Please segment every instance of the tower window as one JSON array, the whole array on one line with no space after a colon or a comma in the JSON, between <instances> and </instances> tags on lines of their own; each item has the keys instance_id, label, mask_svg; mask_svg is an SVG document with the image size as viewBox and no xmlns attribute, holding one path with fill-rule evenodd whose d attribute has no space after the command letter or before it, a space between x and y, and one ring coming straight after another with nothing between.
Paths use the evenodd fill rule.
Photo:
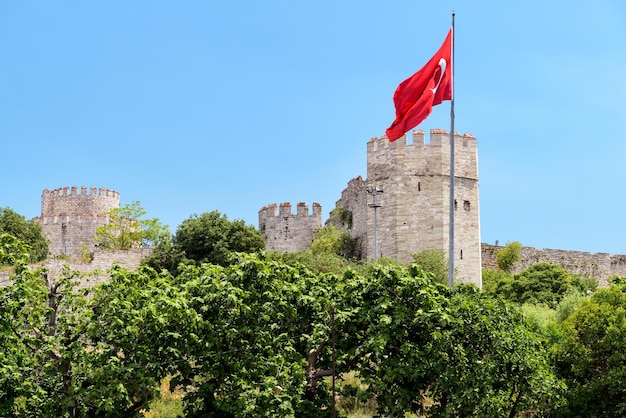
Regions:
<instances>
[{"instance_id":1,"label":"tower window","mask_svg":"<svg viewBox=\"0 0 626 418\"><path fill-rule=\"evenodd\" d=\"M470 201L466 200L464 202L464 209L465 211L469 211L470 209Z\"/></svg>"}]
</instances>

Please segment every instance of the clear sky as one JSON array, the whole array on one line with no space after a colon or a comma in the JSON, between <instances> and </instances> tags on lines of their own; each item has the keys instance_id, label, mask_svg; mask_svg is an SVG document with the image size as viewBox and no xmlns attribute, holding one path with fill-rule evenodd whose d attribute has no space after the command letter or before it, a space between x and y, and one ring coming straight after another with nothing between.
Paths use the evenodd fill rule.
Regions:
<instances>
[{"instance_id":1,"label":"clear sky","mask_svg":"<svg viewBox=\"0 0 626 418\"><path fill-rule=\"evenodd\" d=\"M373 1L369 0L89 1L0 1L0 204L30 218L40 215L42 189L87 185L118 190L123 204L139 200L149 215L169 225L172 232L190 215L215 210L258 227L258 209L273 202L320 202L325 220L351 178L366 175L366 142L381 135L394 119L392 96L397 84L420 68L441 45L456 11L455 131L472 133L478 140L482 242L518 241L528 246L626 254L626 228L626 3L622 0L568 1ZM449 102L442 103L418 129L450 128Z\"/></svg>"}]
</instances>

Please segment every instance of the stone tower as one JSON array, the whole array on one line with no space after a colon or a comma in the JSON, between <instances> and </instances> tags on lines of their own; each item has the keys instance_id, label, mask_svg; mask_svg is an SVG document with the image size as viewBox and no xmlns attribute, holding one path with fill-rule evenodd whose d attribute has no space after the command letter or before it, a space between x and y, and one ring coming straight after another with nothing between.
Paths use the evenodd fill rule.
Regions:
<instances>
[{"instance_id":1,"label":"stone tower","mask_svg":"<svg viewBox=\"0 0 626 418\"><path fill-rule=\"evenodd\" d=\"M297 203L297 210L296 215L292 214L292 206L290 202L282 203L278 209L276 204L268 205L259 210L259 229L265 240L266 244L266 250L271 251L291 252L308 250L314 238L314 232L321 228L322 214L321 204L317 203L313 203L313 213L309 214L308 204L303 202Z\"/></svg>"},{"instance_id":2,"label":"stone tower","mask_svg":"<svg viewBox=\"0 0 626 418\"><path fill-rule=\"evenodd\" d=\"M43 233L49 241L49 248L51 256L66 256L72 258L80 258L83 248L93 251L95 234L97 227L108 223L107 212L114 208L120 208L120 197L118 192L102 188L91 187L88 193L86 186L82 186L79 193L77 186L71 186L53 190L45 189L42 194L41 216L34 219L42 225Z\"/></svg>"},{"instance_id":3,"label":"stone tower","mask_svg":"<svg viewBox=\"0 0 626 418\"><path fill-rule=\"evenodd\" d=\"M353 219L365 217L365 222L353 221L350 233L360 244L368 260L374 257L374 216L376 212L377 257L389 257L402 262L412 262L411 254L427 250L443 251L447 257L449 250L449 215L450 135L444 130L433 129L430 133L430 143L425 143L423 131L413 131L411 144L407 143L406 135L391 143L385 136L371 139L367 144L367 179L363 180L359 177L351 181L336 206L353 213ZM478 170L476 138L470 134L461 135L457 133L455 137L455 252L454 257L457 280L468 282L481 286L481 246L480 239Z\"/></svg>"}]
</instances>

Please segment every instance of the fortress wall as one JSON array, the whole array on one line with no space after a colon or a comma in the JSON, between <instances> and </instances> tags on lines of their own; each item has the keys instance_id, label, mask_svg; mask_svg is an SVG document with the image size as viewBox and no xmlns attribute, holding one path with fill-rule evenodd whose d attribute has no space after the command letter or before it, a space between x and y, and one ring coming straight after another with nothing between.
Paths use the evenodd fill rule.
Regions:
<instances>
[{"instance_id":1,"label":"fortress wall","mask_svg":"<svg viewBox=\"0 0 626 418\"><path fill-rule=\"evenodd\" d=\"M288 202L283 202L278 208L276 204L268 205L259 210L259 229L265 240L266 244L266 250L273 251L291 252L308 250L314 239L314 233L322 227L322 209L320 203L313 203L312 214L309 214L308 204L303 202L297 203L297 209L296 214L292 214L292 205Z\"/></svg>"},{"instance_id":2,"label":"fortress wall","mask_svg":"<svg viewBox=\"0 0 626 418\"><path fill-rule=\"evenodd\" d=\"M610 263L610 270L611 274L626 277L626 255L612 255Z\"/></svg>"},{"instance_id":3,"label":"fortress wall","mask_svg":"<svg viewBox=\"0 0 626 418\"><path fill-rule=\"evenodd\" d=\"M97 268L101 274L82 280L82 287L94 286L103 282L110 278L108 272L115 263L130 271L136 270L140 265L141 260L152 253L152 249L146 248L144 249L110 251L96 249L93 254L93 260L90 262L66 261L68 260L50 258L45 262L44 266L48 271L48 277L53 281L59 278L65 266L69 267L70 271L78 271L84 273L94 272ZM10 276L9 272L4 271L0 273L0 288L11 284ZM36 269L34 265L29 268Z\"/></svg>"},{"instance_id":4,"label":"fortress wall","mask_svg":"<svg viewBox=\"0 0 626 418\"><path fill-rule=\"evenodd\" d=\"M626 256L622 255L617 255L611 256L607 253L593 253L577 251L553 249L536 249L532 247L523 247L521 256L522 260L513 266L512 273L518 273L539 262L545 262L554 264L563 267L571 273L579 275L584 278L597 278L599 287L604 287L608 286L608 278L612 275L626 276ZM482 243L482 252L483 268L497 269L497 266L495 254L504 246L491 245Z\"/></svg>"},{"instance_id":5,"label":"fortress wall","mask_svg":"<svg viewBox=\"0 0 626 418\"><path fill-rule=\"evenodd\" d=\"M327 221L327 224L332 224L334 227L346 230L352 238L356 239L356 257L360 258L365 256L367 250L366 246L368 237L367 224L367 211L372 209L367 207L368 201L368 190L372 190L361 176L349 180L347 188L342 191L342 196L336 203L335 207L341 209L350 213L351 217L349 226L339 220L333 219L332 215Z\"/></svg>"}]
</instances>

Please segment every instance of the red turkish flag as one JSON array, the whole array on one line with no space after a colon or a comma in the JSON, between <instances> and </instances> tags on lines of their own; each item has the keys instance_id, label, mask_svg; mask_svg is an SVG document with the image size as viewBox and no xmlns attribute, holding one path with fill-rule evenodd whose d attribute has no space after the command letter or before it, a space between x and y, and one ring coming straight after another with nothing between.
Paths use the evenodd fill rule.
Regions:
<instances>
[{"instance_id":1,"label":"red turkish flag","mask_svg":"<svg viewBox=\"0 0 626 418\"><path fill-rule=\"evenodd\" d=\"M396 110L396 119L385 133L391 142L403 136L406 132L420 124L432 112L432 107L439 104L445 100L451 100L453 96L452 63L452 27L443 44L437 52L424 67L400 84L395 91L393 99Z\"/></svg>"}]
</instances>

